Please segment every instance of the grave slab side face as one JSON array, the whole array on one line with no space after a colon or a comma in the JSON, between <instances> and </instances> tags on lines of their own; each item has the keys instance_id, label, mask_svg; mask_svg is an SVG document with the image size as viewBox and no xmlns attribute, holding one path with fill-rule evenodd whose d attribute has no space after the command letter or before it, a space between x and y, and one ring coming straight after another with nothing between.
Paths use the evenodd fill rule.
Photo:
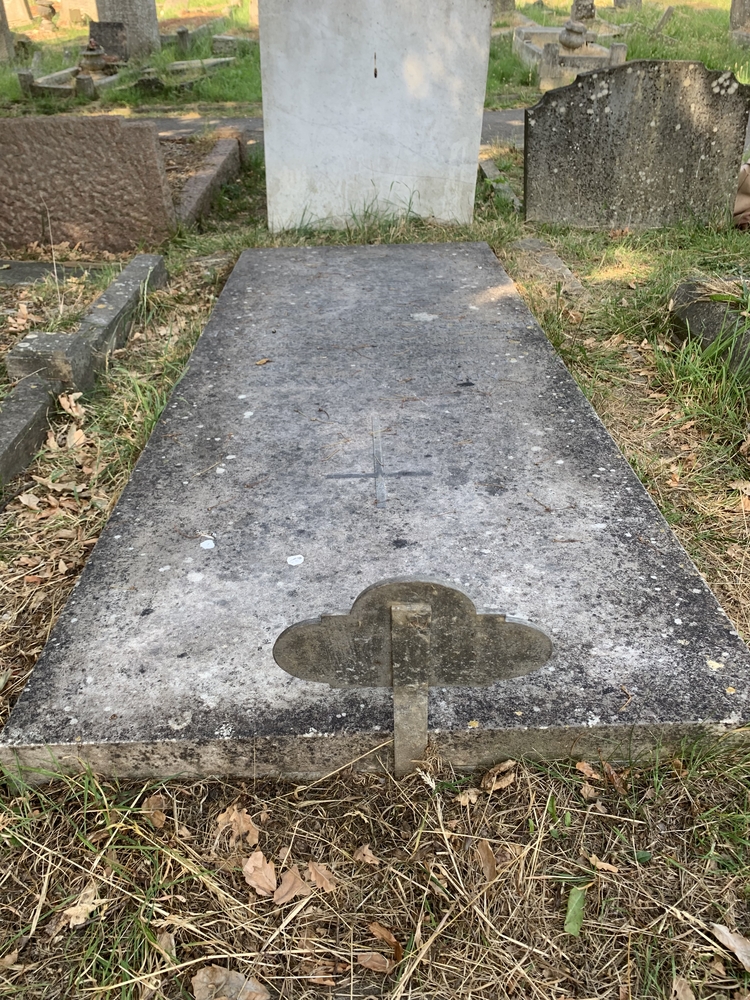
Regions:
<instances>
[{"instance_id":1,"label":"grave slab side face","mask_svg":"<svg viewBox=\"0 0 750 1000\"><path fill-rule=\"evenodd\" d=\"M168 236L176 221L155 126L147 122L123 123L112 117L74 118L70 116L0 119L0 241L17 248L37 240L48 244L51 231L54 243L68 241L111 251L126 251L143 241L156 242ZM49 163L64 165L64 169L49 170Z\"/></svg>"},{"instance_id":2,"label":"grave slab side face","mask_svg":"<svg viewBox=\"0 0 750 1000\"><path fill-rule=\"evenodd\" d=\"M485 243L250 250L241 255L216 309L2 735L0 760L74 768L86 761L99 772L122 774L322 774L361 756L358 767L389 765L395 708L405 726L402 767L418 754L424 724L444 757L459 767L487 764L511 755L630 754L659 740L727 730L749 716L750 654Z\"/></svg>"},{"instance_id":3,"label":"grave slab side face","mask_svg":"<svg viewBox=\"0 0 750 1000\"><path fill-rule=\"evenodd\" d=\"M595 228L624 227L662 227L693 218L708 223L727 219L733 204L750 110L750 87L739 84L731 73L707 70L701 63L673 61L634 61L615 68L583 74L572 84L544 95L539 103L526 111L525 148L525 209L526 219Z\"/></svg>"},{"instance_id":4,"label":"grave slab side face","mask_svg":"<svg viewBox=\"0 0 750 1000\"><path fill-rule=\"evenodd\" d=\"M415 0L363 0L355 5L346 0L322 0L312 6L307 0L261 0L259 8L265 152L269 225L274 231L306 225L341 225L355 217L412 214L468 224L472 217L488 60L491 0L433 0L427 17L424 4Z\"/></svg>"}]
</instances>

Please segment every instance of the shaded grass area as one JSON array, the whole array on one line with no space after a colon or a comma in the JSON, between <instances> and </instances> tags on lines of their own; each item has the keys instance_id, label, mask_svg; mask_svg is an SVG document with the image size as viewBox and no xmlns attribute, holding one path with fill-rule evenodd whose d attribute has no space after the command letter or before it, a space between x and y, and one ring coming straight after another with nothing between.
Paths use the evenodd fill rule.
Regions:
<instances>
[{"instance_id":1,"label":"shaded grass area","mask_svg":"<svg viewBox=\"0 0 750 1000\"><path fill-rule=\"evenodd\" d=\"M6 861L0 925L7 995L38 998L95 996L184 998L193 996L190 979L211 964L235 970L275 997L363 996L407 997L539 998L667 998L680 977L703 999L745 995L750 978L734 955L717 942L712 925L748 928L748 755L734 748L685 747L678 752L605 776L600 762L505 764L499 789L494 775L457 776L433 755L421 773L402 780L347 769L307 786L273 780L116 783L85 775L38 788L8 784L0 800L0 836ZM292 869L305 877L299 894L285 903L256 893L243 876L243 865L255 851L274 864L274 882ZM572 891L582 898L581 920L565 925ZM325 881L313 881L310 865L324 866Z\"/></svg>"}]
</instances>

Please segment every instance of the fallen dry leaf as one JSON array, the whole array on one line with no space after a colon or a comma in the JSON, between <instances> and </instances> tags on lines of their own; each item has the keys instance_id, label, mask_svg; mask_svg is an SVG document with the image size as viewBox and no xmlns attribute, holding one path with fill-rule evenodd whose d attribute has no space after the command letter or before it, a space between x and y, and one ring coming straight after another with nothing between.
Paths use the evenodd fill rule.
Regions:
<instances>
[{"instance_id":1,"label":"fallen dry leaf","mask_svg":"<svg viewBox=\"0 0 750 1000\"><path fill-rule=\"evenodd\" d=\"M268 358L263 358L255 362L256 365L261 366L271 362L272 359Z\"/></svg>"},{"instance_id":2,"label":"fallen dry leaf","mask_svg":"<svg viewBox=\"0 0 750 1000\"><path fill-rule=\"evenodd\" d=\"M84 432L74 424L70 424L66 436L66 446L68 450L74 450L83 446L86 442L86 436Z\"/></svg>"},{"instance_id":3,"label":"fallen dry leaf","mask_svg":"<svg viewBox=\"0 0 750 1000\"><path fill-rule=\"evenodd\" d=\"M172 960L176 962L176 944L174 934L166 930L162 930L157 936L157 947Z\"/></svg>"},{"instance_id":4,"label":"fallen dry leaf","mask_svg":"<svg viewBox=\"0 0 750 1000\"><path fill-rule=\"evenodd\" d=\"M283 874L281 883L275 891L273 895L274 902L279 905L283 905L297 896L309 896L312 892L311 888L300 876L297 866L295 864Z\"/></svg>"},{"instance_id":5,"label":"fallen dry leaf","mask_svg":"<svg viewBox=\"0 0 750 1000\"><path fill-rule=\"evenodd\" d=\"M506 760L487 771L481 780L480 785L482 789L490 793L494 791L509 787L515 780L515 774L513 770L516 766L517 761L511 760Z\"/></svg>"},{"instance_id":6,"label":"fallen dry leaf","mask_svg":"<svg viewBox=\"0 0 750 1000\"><path fill-rule=\"evenodd\" d=\"M68 394L62 394L58 396L58 401L63 410L75 419L80 420L85 416L85 409L77 400L83 395L81 391Z\"/></svg>"},{"instance_id":7,"label":"fallen dry leaf","mask_svg":"<svg viewBox=\"0 0 750 1000\"><path fill-rule=\"evenodd\" d=\"M308 877L318 888L327 893L333 892L336 886L336 882L331 872L327 869L325 865L310 861L308 864Z\"/></svg>"},{"instance_id":8,"label":"fallen dry leaf","mask_svg":"<svg viewBox=\"0 0 750 1000\"><path fill-rule=\"evenodd\" d=\"M63 915L71 929L84 925L88 920L93 912L99 908L104 901L98 897L98 885L92 879L81 893L76 903L63 911Z\"/></svg>"},{"instance_id":9,"label":"fallen dry leaf","mask_svg":"<svg viewBox=\"0 0 750 1000\"><path fill-rule=\"evenodd\" d=\"M735 480L728 484L730 489L737 490L746 495L750 496L750 481L744 480Z\"/></svg>"},{"instance_id":10,"label":"fallen dry leaf","mask_svg":"<svg viewBox=\"0 0 750 1000\"><path fill-rule=\"evenodd\" d=\"M490 882L494 880L497 872L495 856L489 843L485 838L477 843L477 851L484 875L486 881Z\"/></svg>"},{"instance_id":11,"label":"fallen dry leaf","mask_svg":"<svg viewBox=\"0 0 750 1000\"><path fill-rule=\"evenodd\" d=\"M33 510L38 510L40 501L38 497L31 493L22 493L17 498L21 504Z\"/></svg>"},{"instance_id":12,"label":"fallen dry leaf","mask_svg":"<svg viewBox=\"0 0 750 1000\"><path fill-rule=\"evenodd\" d=\"M712 932L717 939L722 944L735 955L744 967L746 971L750 971L750 939L738 933L730 931L725 925L714 923L710 925Z\"/></svg>"},{"instance_id":13,"label":"fallen dry leaf","mask_svg":"<svg viewBox=\"0 0 750 1000\"><path fill-rule=\"evenodd\" d=\"M340 975L349 971L350 967L348 963L340 961L334 961L326 959L319 959L315 961L310 960L302 962L300 968L301 975L305 978L319 985L332 986L336 986L336 982L333 976Z\"/></svg>"},{"instance_id":14,"label":"fallen dry leaf","mask_svg":"<svg viewBox=\"0 0 750 1000\"><path fill-rule=\"evenodd\" d=\"M396 963L400 962L403 957L403 947L396 938L391 930L378 922L373 922L368 925L369 931L377 938L390 945L394 951L394 958Z\"/></svg>"},{"instance_id":15,"label":"fallen dry leaf","mask_svg":"<svg viewBox=\"0 0 750 1000\"><path fill-rule=\"evenodd\" d=\"M481 790L471 787L473 788L468 788L460 792L454 799L462 806L467 806L475 804L481 794Z\"/></svg>"},{"instance_id":16,"label":"fallen dry leaf","mask_svg":"<svg viewBox=\"0 0 750 1000\"><path fill-rule=\"evenodd\" d=\"M380 953L374 952L366 952L357 955L357 960L360 965L372 971L387 974L393 971L395 967L395 963Z\"/></svg>"},{"instance_id":17,"label":"fallen dry leaf","mask_svg":"<svg viewBox=\"0 0 750 1000\"><path fill-rule=\"evenodd\" d=\"M354 852L353 859L356 861L360 861L377 867L382 861L374 855L370 848L369 844L365 844L359 848Z\"/></svg>"},{"instance_id":18,"label":"fallen dry leaf","mask_svg":"<svg viewBox=\"0 0 750 1000\"><path fill-rule=\"evenodd\" d=\"M217 837L227 830L231 831L229 841L230 848L245 838L248 847L257 846L260 832L249 815L246 809L239 810L236 805L232 805L217 817Z\"/></svg>"},{"instance_id":19,"label":"fallen dry leaf","mask_svg":"<svg viewBox=\"0 0 750 1000\"><path fill-rule=\"evenodd\" d=\"M270 1000L270 993L254 978L248 978L237 972L212 965L199 970L192 978L191 983L195 1000Z\"/></svg>"},{"instance_id":20,"label":"fallen dry leaf","mask_svg":"<svg viewBox=\"0 0 750 1000\"><path fill-rule=\"evenodd\" d=\"M261 850L257 850L243 864L242 869L246 882L254 889L259 896L270 896L276 891L276 881L275 868L272 862L267 861Z\"/></svg>"},{"instance_id":21,"label":"fallen dry leaf","mask_svg":"<svg viewBox=\"0 0 750 1000\"><path fill-rule=\"evenodd\" d=\"M159 829L163 828L167 820L167 816L164 810L167 806L167 802L163 796L157 793L147 798L143 804L143 813L155 828Z\"/></svg>"},{"instance_id":22,"label":"fallen dry leaf","mask_svg":"<svg viewBox=\"0 0 750 1000\"><path fill-rule=\"evenodd\" d=\"M676 976L673 980L671 995L671 1000L695 1000L695 995L687 981L683 977Z\"/></svg>"},{"instance_id":23,"label":"fallen dry leaf","mask_svg":"<svg viewBox=\"0 0 750 1000\"><path fill-rule=\"evenodd\" d=\"M8 953L0 961L0 968L5 969L10 969L17 961L19 952L17 949Z\"/></svg>"},{"instance_id":24,"label":"fallen dry leaf","mask_svg":"<svg viewBox=\"0 0 750 1000\"><path fill-rule=\"evenodd\" d=\"M620 795L627 795L628 791L624 781L622 775L618 772L607 762L603 762L603 768L606 781L610 783Z\"/></svg>"},{"instance_id":25,"label":"fallen dry leaf","mask_svg":"<svg viewBox=\"0 0 750 1000\"><path fill-rule=\"evenodd\" d=\"M583 774L587 778L591 780L601 780L601 775L585 761L579 761L575 766L577 770Z\"/></svg>"},{"instance_id":26,"label":"fallen dry leaf","mask_svg":"<svg viewBox=\"0 0 750 1000\"><path fill-rule=\"evenodd\" d=\"M601 791L585 781L581 786L580 793L585 800L592 801L597 799L601 793Z\"/></svg>"},{"instance_id":27,"label":"fallen dry leaf","mask_svg":"<svg viewBox=\"0 0 750 1000\"><path fill-rule=\"evenodd\" d=\"M594 853L590 856L587 856L587 860L591 863L593 867L600 871L610 872L615 874L619 873L619 869L614 865L601 861Z\"/></svg>"}]
</instances>

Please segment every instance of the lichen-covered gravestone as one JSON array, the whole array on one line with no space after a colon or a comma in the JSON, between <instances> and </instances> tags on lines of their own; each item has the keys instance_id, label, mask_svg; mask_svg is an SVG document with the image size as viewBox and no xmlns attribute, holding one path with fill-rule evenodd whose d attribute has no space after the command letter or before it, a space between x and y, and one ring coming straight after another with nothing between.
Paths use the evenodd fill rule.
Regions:
<instances>
[{"instance_id":1,"label":"lichen-covered gravestone","mask_svg":"<svg viewBox=\"0 0 750 1000\"><path fill-rule=\"evenodd\" d=\"M596 228L623 227L663 227L689 218L709 223L731 217L750 109L750 87L739 84L731 73L708 70L701 63L682 61L633 61L622 66L580 75L572 85L545 94L539 103L526 111L525 148L525 209L527 220Z\"/></svg>"},{"instance_id":2,"label":"lichen-covered gravestone","mask_svg":"<svg viewBox=\"0 0 750 1000\"><path fill-rule=\"evenodd\" d=\"M432 0L428 7L419 0L395 3L391 0L261 0L259 7L265 155L269 226L274 231L306 225L342 226L353 219L410 214L466 224L472 220L489 51L491 0Z\"/></svg>"},{"instance_id":3,"label":"lichen-covered gravestone","mask_svg":"<svg viewBox=\"0 0 750 1000\"><path fill-rule=\"evenodd\" d=\"M66 25L71 24L71 11L75 10L80 15L84 15L92 21L109 22L123 22L127 32L127 49L131 57L141 57L160 50L160 39L155 0L61 0L60 21Z\"/></svg>"}]
</instances>

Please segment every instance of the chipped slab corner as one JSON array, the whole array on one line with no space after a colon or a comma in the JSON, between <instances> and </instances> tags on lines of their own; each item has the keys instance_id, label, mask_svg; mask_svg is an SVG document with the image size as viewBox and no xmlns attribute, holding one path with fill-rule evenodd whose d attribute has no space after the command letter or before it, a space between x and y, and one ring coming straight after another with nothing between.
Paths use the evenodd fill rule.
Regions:
<instances>
[{"instance_id":1,"label":"chipped slab corner","mask_svg":"<svg viewBox=\"0 0 750 1000\"><path fill-rule=\"evenodd\" d=\"M256 249L242 253L190 360L1 736L0 761L36 780L83 767L122 777L279 775L316 778L340 767L409 769L427 741L458 770L487 766L509 757L605 756L620 760L698 736L743 736L742 724L750 715L750 652L524 304L488 245L460 244Z\"/></svg>"}]
</instances>

